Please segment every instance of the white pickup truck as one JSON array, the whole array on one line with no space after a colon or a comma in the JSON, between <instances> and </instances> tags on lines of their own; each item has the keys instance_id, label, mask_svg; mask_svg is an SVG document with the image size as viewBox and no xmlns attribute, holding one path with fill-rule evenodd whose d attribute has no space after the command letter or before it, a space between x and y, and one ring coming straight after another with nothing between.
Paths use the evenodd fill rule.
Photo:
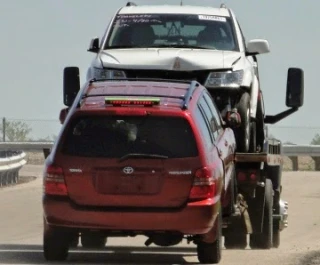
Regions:
<instances>
[{"instance_id":1,"label":"white pickup truck","mask_svg":"<svg viewBox=\"0 0 320 265\"><path fill-rule=\"evenodd\" d=\"M119 9L110 22L101 40L97 38L92 39L88 51L97 53L87 73L87 79L114 78L153 78L197 80L210 91L223 115L229 111L237 111L241 118L241 124L235 131L237 138L237 151L242 152L255 152L262 148L264 136L264 110L256 55L269 52L269 43L265 40L257 39L246 42L237 19L233 11L224 5L219 7L172 5L151 5L139 6L129 1L126 6Z\"/></svg>"}]
</instances>

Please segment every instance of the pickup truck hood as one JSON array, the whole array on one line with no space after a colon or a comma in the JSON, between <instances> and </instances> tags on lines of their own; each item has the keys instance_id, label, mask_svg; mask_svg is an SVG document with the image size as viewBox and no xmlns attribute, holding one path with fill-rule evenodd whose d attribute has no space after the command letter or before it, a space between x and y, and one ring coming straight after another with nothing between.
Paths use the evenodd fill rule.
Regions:
<instances>
[{"instance_id":1,"label":"pickup truck hood","mask_svg":"<svg viewBox=\"0 0 320 265\"><path fill-rule=\"evenodd\" d=\"M220 69L231 68L234 63L240 59L242 53L230 51L207 50L201 49L189 49L167 48L141 48L137 49L123 49L105 50L100 55L100 59L103 67L110 68L133 69L146 69L186 71L204 70L211 69Z\"/></svg>"}]
</instances>

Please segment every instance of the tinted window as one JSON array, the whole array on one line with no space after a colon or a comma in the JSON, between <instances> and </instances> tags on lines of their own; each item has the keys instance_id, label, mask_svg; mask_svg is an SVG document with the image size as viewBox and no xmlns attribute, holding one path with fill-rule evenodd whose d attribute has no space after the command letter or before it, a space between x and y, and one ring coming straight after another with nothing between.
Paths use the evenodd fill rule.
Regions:
<instances>
[{"instance_id":1,"label":"tinted window","mask_svg":"<svg viewBox=\"0 0 320 265\"><path fill-rule=\"evenodd\" d=\"M196 118L196 121L195 121L199 130L203 137L204 142L205 140L206 147L210 146L213 142L211 137L211 133L207 123L199 107L196 110L195 114Z\"/></svg>"},{"instance_id":2,"label":"tinted window","mask_svg":"<svg viewBox=\"0 0 320 265\"><path fill-rule=\"evenodd\" d=\"M218 135L214 134L217 130L217 126L215 120L215 118L212 111L210 110L209 106L205 100L204 97L201 97L201 100L200 98L199 103L204 112L207 119L207 121L210 125L210 130L213 135L215 139L216 137Z\"/></svg>"},{"instance_id":3,"label":"tinted window","mask_svg":"<svg viewBox=\"0 0 320 265\"><path fill-rule=\"evenodd\" d=\"M222 129L221 118L220 112L219 111L214 102L212 98L209 94L210 93L205 92L204 95L205 100L208 105L209 108L213 115L216 122L216 125L218 130Z\"/></svg>"},{"instance_id":4,"label":"tinted window","mask_svg":"<svg viewBox=\"0 0 320 265\"><path fill-rule=\"evenodd\" d=\"M107 41L104 49L115 48L132 48L155 47L175 47L179 46L186 47L191 47L196 46L202 48L221 50L238 50L237 42L235 40L231 18L218 16L175 14L119 14L113 23L110 36Z\"/></svg>"},{"instance_id":5,"label":"tinted window","mask_svg":"<svg viewBox=\"0 0 320 265\"><path fill-rule=\"evenodd\" d=\"M194 157L198 154L196 143L190 125L184 118L143 116L135 117L88 116L77 118L71 122L66 131L66 137L63 144L62 152L69 155L93 157L119 158L127 154L131 153L164 155L173 158Z\"/></svg>"}]
</instances>

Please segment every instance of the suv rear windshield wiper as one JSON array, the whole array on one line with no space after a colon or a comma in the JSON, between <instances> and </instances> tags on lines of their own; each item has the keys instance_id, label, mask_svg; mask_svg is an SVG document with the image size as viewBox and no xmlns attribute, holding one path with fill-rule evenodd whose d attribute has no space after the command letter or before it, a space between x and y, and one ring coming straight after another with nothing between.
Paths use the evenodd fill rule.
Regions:
<instances>
[{"instance_id":1,"label":"suv rear windshield wiper","mask_svg":"<svg viewBox=\"0 0 320 265\"><path fill-rule=\"evenodd\" d=\"M119 161L120 162L124 161L130 158L152 158L167 159L168 157L169 156L155 154L151 154L137 153L129 153L125 155L120 158Z\"/></svg>"}]
</instances>

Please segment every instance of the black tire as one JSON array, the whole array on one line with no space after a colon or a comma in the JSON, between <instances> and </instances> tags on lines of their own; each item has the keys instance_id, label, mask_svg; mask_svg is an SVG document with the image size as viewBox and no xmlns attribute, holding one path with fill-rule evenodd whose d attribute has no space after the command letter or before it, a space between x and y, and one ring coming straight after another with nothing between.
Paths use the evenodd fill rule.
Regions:
<instances>
[{"instance_id":1,"label":"black tire","mask_svg":"<svg viewBox=\"0 0 320 265\"><path fill-rule=\"evenodd\" d=\"M273 232L273 246L274 248L278 248L280 245L280 232L281 231L277 230Z\"/></svg>"},{"instance_id":2,"label":"black tire","mask_svg":"<svg viewBox=\"0 0 320 265\"><path fill-rule=\"evenodd\" d=\"M69 246L69 239L61 230L52 228L48 228L50 229L45 229L43 236L43 248L44 258L48 261L64 261L66 260L68 256Z\"/></svg>"},{"instance_id":3,"label":"black tire","mask_svg":"<svg viewBox=\"0 0 320 265\"><path fill-rule=\"evenodd\" d=\"M107 238L99 234L95 233L86 233L86 232L81 234L81 244L84 248L95 249L100 248L104 248L106 244L107 240Z\"/></svg>"},{"instance_id":4,"label":"black tire","mask_svg":"<svg viewBox=\"0 0 320 265\"><path fill-rule=\"evenodd\" d=\"M257 140L256 123L254 122L252 122L250 126L250 139L249 152L255 153L257 149Z\"/></svg>"},{"instance_id":5,"label":"black tire","mask_svg":"<svg viewBox=\"0 0 320 265\"><path fill-rule=\"evenodd\" d=\"M263 232L261 233L255 233L250 235L250 247L253 249L270 249L273 245L273 194L273 190L272 183L270 179L266 179L265 188L265 204L264 208L263 225Z\"/></svg>"},{"instance_id":6,"label":"black tire","mask_svg":"<svg viewBox=\"0 0 320 265\"><path fill-rule=\"evenodd\" d=\"M212 243L199 242L197 245L197 253L199 262L203 264L217 264L219 263L221 259L222 249L222 211L221 208L218 216L217 219L217 236L216 240Z\"/></svg>"},{"instance_id":7,"label":"black tire","mask_svg":"<svg viewBox=\"0 0 320 265\"><path fill-rule=\"evenodd\" d=\"M240 99L236 106L236 107L241 118L241 123L240 127L235 130L236 134L237 144L237 151L239 152L243 152L247 153L249 151L250 145L250 136L251 132L250 125L250 97L249 93L246 92L242 94Z\"/></svg>"},{"instance_id":8,"label":"black tire","mask_svg":"<svg viewBox=\"0 0 320 265\"><path fill-rule=\"evenodd\" d=\"M265 137L268 137L265 134L265 127L264 120L265 114L264 116L262 104L263 98L262 93L261 96L257 103L256 118L256 145L258 146L262 149L264 145L264 141Z\"/></svg>"}]
</instances>

